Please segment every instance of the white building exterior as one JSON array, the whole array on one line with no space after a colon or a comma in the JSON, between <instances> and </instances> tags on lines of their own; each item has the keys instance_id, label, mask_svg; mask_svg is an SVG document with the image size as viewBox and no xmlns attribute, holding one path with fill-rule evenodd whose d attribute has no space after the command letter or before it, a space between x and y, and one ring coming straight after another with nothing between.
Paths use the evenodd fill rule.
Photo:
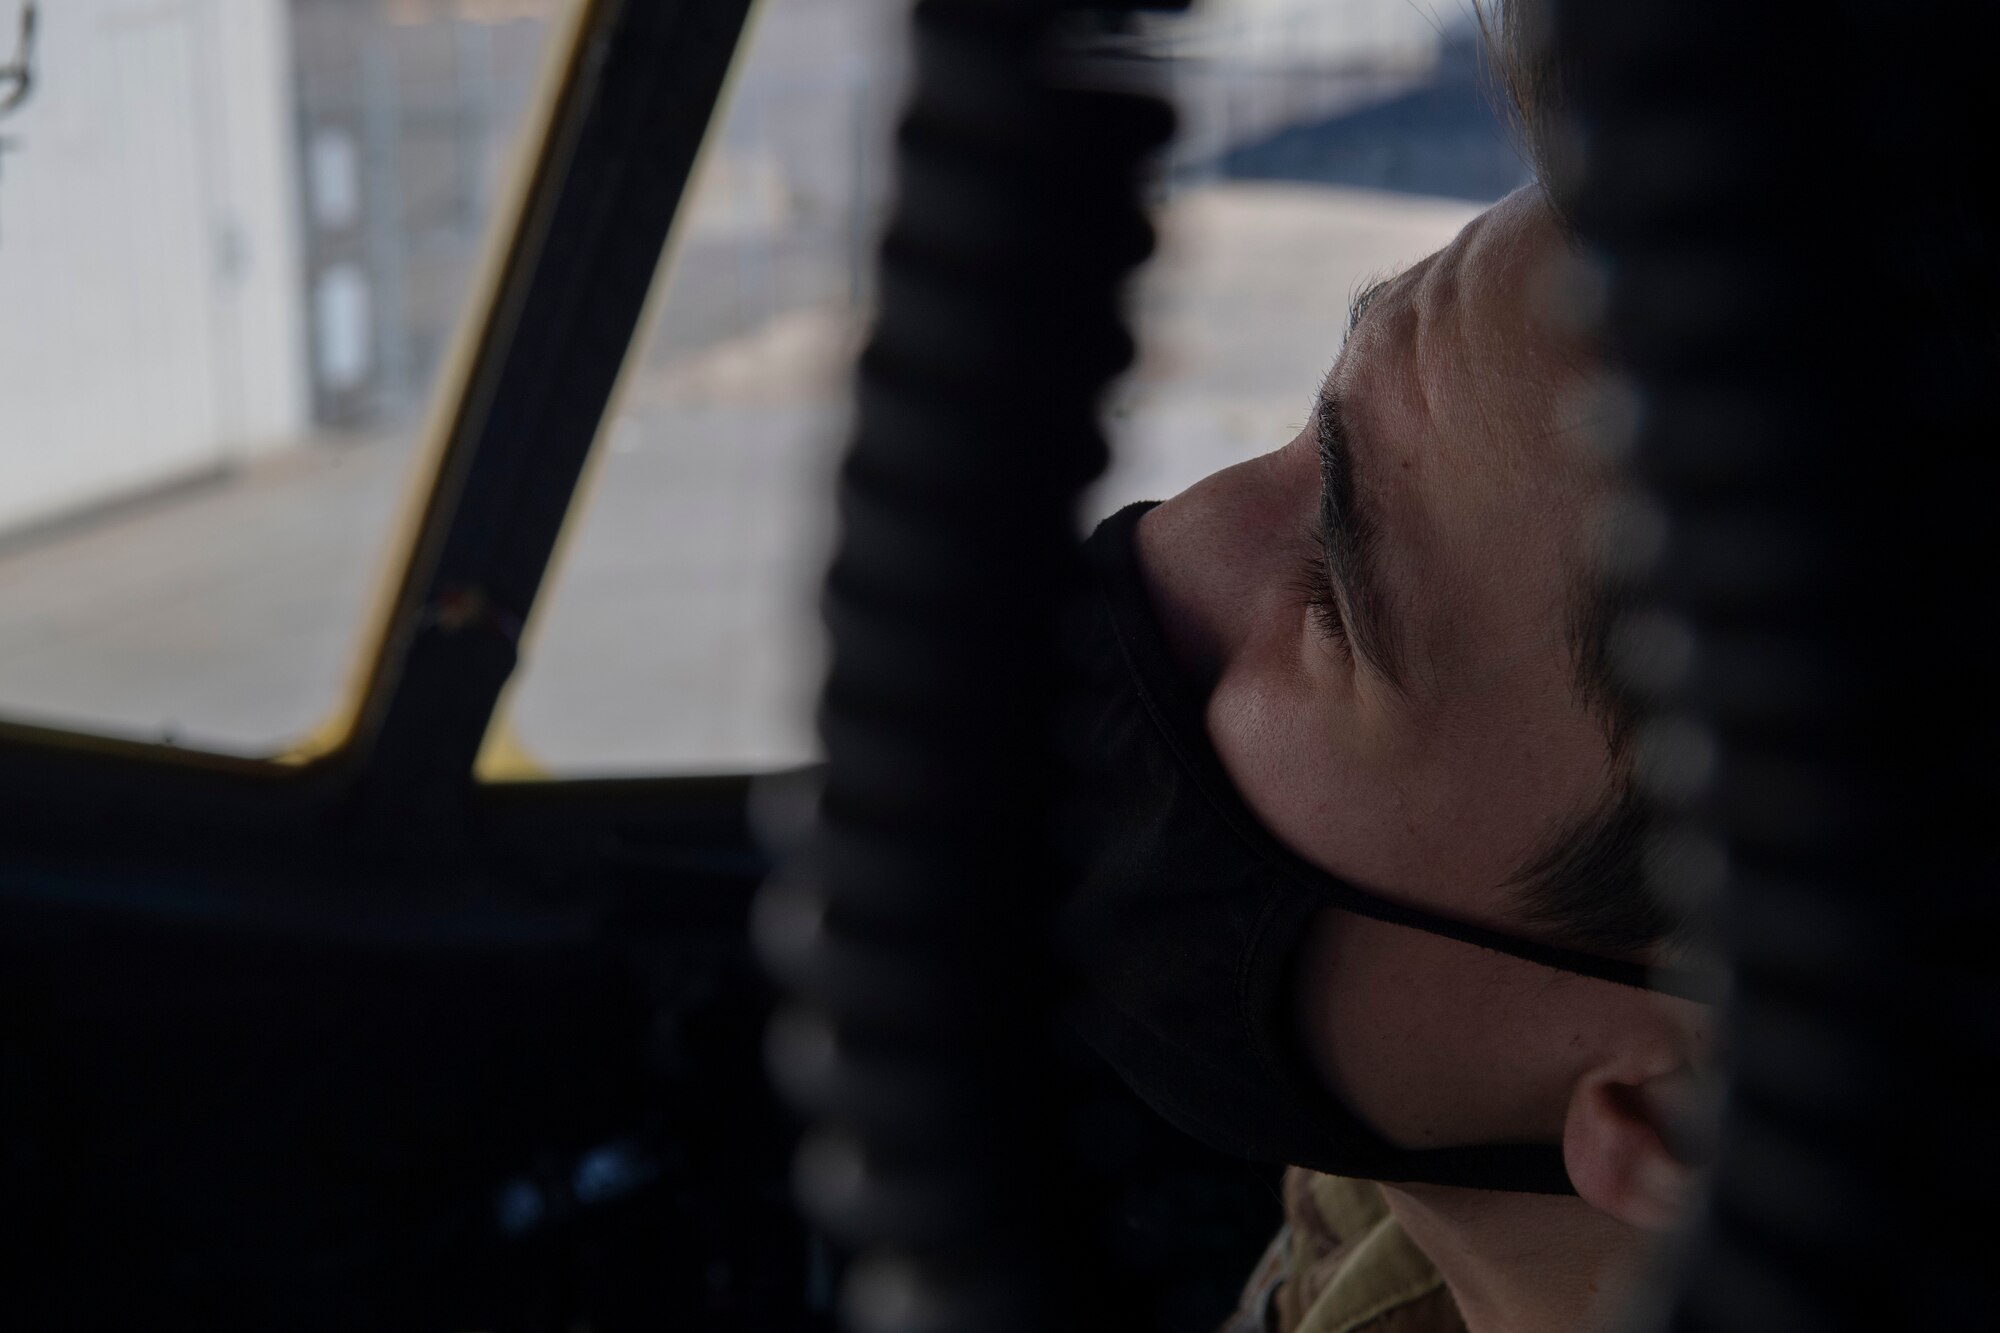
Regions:
<instances>
[{"instance_id":1,"label":"white building exterior","mask_svg":"<svg viewBox=\"0 0 2000 1333\"><path fill-rule=\"evenodd\" d=\"M34 95L0 126L9 147L0 157L0 532L28 526L238 461L297 439L306 428L309 403L287 0L58 0L41 6ZM0 0L0 30L11 30L13 0Z\"/></svg>"}]
</instances>

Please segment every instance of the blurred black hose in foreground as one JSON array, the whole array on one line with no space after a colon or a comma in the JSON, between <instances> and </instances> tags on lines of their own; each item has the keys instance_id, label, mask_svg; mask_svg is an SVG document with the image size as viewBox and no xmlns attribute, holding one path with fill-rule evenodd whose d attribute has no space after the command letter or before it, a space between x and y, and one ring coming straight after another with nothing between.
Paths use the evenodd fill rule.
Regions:
<instances>
[{"instance_id":1,"label":"blurred black hose in foreground","mask_svg":"<svg viewBox=\"0 0 2000 1333\"><path fill-rule=\"evenodd\" d=\"M1714 1185L1657 1328L1771 1332L1990 1327L2000 1158L2000 876L1995 876L1996 738L1992 656L2000 414L1996 407L1996 238L1991 198L1996 8L1984 1L1812 6L1724 0L1565 0L1557 5L1557 66L1570 76L1575 135L1556 177L1582 233L1608 263L1607 331L1638 392L1633 457L1645 504L1625 547L1640 599L1622 634L1630 682L1654 696L1657 718L1642 740L1641 773L1676 818L1661 839L1661 887L1715 900L1736 982L1729 1020L1732 1073Z\"/></svg>"},{"instance_id":2,"label":"blurred black hose in foreground","mask_svg":"<svg viewBox=\"0 0 2000 1333\"><path fill-rule=\"evenodd\" d=\"M800 862L765 891L757 910L761 950L796 999L771 1028L770 1065L784 1092L817 1123L798 1155L797 1190L809 1217L859 1255L844 1284L841 1310L851 1326L872 1331L1109 1328L1111 1282L1082 1273L1092 1245L1088 1191L1063 1144L1065 1108L1052 1034L1054 980L1047 926L1061 879L1052 837L1053 806L1067 778L1052 724L1064 689L1058 629L1081 582L1075 502L1107 458L1097 421L1098 394L1133 355L1117 299L1124 278L1153 245L1138 199L1141 164L1170 134L1171 113L1157 98L1098 87L1077 46L1102 20L1051 0L926 0L915 8L914 97L898 133L899 194L880 259L880 318L860 366L857 432L840 476L841 537L824 596L834 655L819 715L828 761L818 825Z\"/></svg>"}]
</instances>

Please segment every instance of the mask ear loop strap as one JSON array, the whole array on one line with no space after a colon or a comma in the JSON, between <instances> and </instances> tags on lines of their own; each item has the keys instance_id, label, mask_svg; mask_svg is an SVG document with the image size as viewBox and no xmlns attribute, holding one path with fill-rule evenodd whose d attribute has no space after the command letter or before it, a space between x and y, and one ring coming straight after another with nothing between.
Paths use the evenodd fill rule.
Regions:
<instances>
[{"instance_id":1,"label":"mask ear loop strap","mask_svg":"<svg viewBox=\"0 0 2000 1333\"><path fill-rule=\"evenodd\" d=\"M1554 969L1704 1004L1715 1003L1724 991L1724 979L1720 974L1672 966L1655 966L1526 939L1387 900L1339 880L1314 873L1314 888L1335 906L1367 918L1454 940Z\"/></svg>"}]
</instances>

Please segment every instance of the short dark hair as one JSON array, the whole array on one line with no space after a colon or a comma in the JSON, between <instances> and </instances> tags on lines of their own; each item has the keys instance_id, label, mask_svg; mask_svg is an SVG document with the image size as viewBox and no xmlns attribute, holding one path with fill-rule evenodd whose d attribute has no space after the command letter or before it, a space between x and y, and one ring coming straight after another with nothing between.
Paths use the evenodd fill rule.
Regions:
<instances>
[{"instance_id":1,"label":"short dark hair","mask_svg":"<svg viewBox=\"0 0 2000 1333\"><path fill-rule=\"evenodd\" d=\"M1473 13L1483 39L1488 69L1497 85L1499 109L1514 130L1517 147L1538 181L1548 182L1563 123L1564 83L1559 63L1554 57L1549 6L1545 0L1472 0Z\"/></svg>"},{"instance_id":2,"label":"short dark hair","mask_svg":"<svg viewBox=\"0 0 2000 1333\"><path fill-rule=\"evenodd\" d=\"M1611 646L1625 606L1602 560L1585 560L1572 585L1567 631L1577 697L1603 722L1612 786L1601 802L1555 829L1510 878L1525 919L1571 946L1617 956L1633 956L1688 939L1689 924L1666 906L1648 884L1645 864L1654 833L1650 804L1636 788L1632 752L1641 717L1641 701L1620 681ZM1545 0L1473 0L1504 113L1513 126L1521 152L1535 174L1567 237L1575 244L1577 235L1546 185L1562 127L1564 79L1552 52Z\"/></svg>"},{"instance_id":3,"label":"short dark hair","mask_svg":"<svg viewBox=\"0 0 2000 1333\"><path fill-rule=\"evenodd\" d=\"M1602 803L1561 827L1517 874L1514 884L1526 918L1570 946L1616 957L1637 956L1680 937L1685 926L1670 914L1645 880L1645 854L1652 837L1652 822L1645 802L1628 776L1620 778Z\"/></svg>"}]
</instances>

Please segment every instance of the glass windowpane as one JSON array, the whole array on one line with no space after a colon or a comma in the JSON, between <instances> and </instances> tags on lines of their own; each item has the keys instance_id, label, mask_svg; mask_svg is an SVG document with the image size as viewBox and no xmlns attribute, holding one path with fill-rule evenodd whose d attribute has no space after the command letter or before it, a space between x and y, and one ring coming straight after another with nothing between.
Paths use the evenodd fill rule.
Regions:
<instances>
[{"instance_id":1,"label":"glass windowpane","mask_svg":"<svg viewBox=\"0 0 2000 1333\"><path fill-rule=\"evenodd\" d=\"M570 0L60 0L40 5L31 92L0 123L0 718L251 755L283 752L333 714L355 659L369 593L383 574L423 412L464 313L497 206L532 134L526 118ZM0 64L5 62L17 0L0 0Z\"/></svg>"}]
</instances>

